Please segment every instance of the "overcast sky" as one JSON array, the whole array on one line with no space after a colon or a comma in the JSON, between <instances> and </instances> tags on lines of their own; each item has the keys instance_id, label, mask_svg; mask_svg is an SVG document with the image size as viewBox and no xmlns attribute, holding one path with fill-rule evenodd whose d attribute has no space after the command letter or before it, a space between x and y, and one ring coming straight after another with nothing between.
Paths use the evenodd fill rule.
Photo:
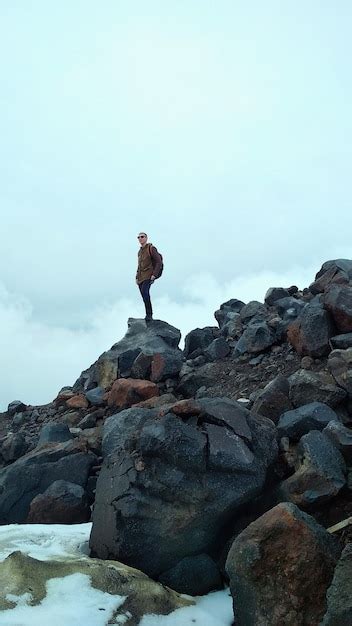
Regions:
<instances>
[{"instance_id":1,"label":"overcast sky","mask_svg":"<svg viewBox=\"0 0 352 626\"><path fill-rule=\"evenodd\" d=\"M60 0L2 0L0 8L0 139L1 244L0 249L0 411L16 398L35 405L49 401L125 333L127 318L145 315L134 283L138 231L145 230L164 256L165 272L153 289L155 315L186 331L214 323L213 312L227 297L262 300L268 286L308 285L325 260L341 257L352 258L351 163L352 140L351 53L352 3L348 0L273 1L149 0Z\"/></svg>"}]
</instances>

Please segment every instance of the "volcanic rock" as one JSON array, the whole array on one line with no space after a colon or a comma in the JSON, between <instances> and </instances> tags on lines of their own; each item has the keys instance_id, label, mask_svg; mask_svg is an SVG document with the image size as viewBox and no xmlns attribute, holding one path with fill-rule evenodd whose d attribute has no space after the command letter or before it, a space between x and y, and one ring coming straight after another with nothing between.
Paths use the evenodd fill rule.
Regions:
<instances>
[{"instance_id":1,"label":"volcanic rock","mask_svg":"<svg viewBox=\"0 0 352 626\"><path fill-rule=\"evenodd\" d=\"M328 437L318 431L311 431L301 438L298 448L299 458L299 467L295 473L281 484L280 491L283 498L303 508L309 508L331 500L346 485L346 467L345 462L341 454Z\"/></svg>"},{"instance_id":2,"label":"volcanic rock","mask_svg":"<svg viewBox=\"0 0 352 626\"><path fill-rule=\"evenodd\" d=\"M220 328L222 328L224 324L231 320L233 315L239 314L245 305L245 303L237 299L232 299L220 305L220 310L215 311L214 316L218 323Z\"/></svg>"},{"instance_id":3,"label":"volcanic rock","mask_svg":"<svg viewBox=\"0 0 352 626\"><path fill-rule=\"evenodd\" d=\"M90 517L90 509L86 492L80 485L68 481L60 480L56 480L42 493L37 495L30 503L30 508L27 520L28 523L49 524L68 524L83 523L89 521Z\"/></svg>"},{"instance_id":4,"label":"volcanic rock","mask_svg":"<svg viewBox=\"0 0 352 626\"><path fill-rule=\"evenodd\" d=\"M159 395L159 390L156 384L150 381L127 378L126 379L122 378L115 381L110 391L107 396L108 407L125 408L139 402Z\"/></svg>"},{"instance_id":5,"label":"volcanic rock","mask_svg":"<svg viewBox=\"0 0 352 626\"><path fill-rule=\"evenodd\" d=\"M289 377L290 389L290 398L294 406L297 407L316 401L324 403L333 408L337 406L344 401L347 395L346 391L337 385L333 377L329 374L325 372L313 372L302 369L299 369Z\"/></svg>"},{"instance_id":6,"label":"volcanic rock","mask_svg":"<svg viewBox=\"0 0 352 626\"><path fill-rule=\"evenodd\" d=\"M191 331L187 334L185 338L185 342L184 355L186 359L193 358L193 353L200 351L201 354L219 335L219 329L216 327L211 327L209 326L204 328L197 328Z\"/></svg>"},{"instance_id":7,"label":"volcanic rock","mask_svg":"<svg viewBox=\"0 0 352 626\"><path fill-rule=\"evenodd\" d=\"M260 322L251 322L241 336L235 346L235 355L247 353L255 354L264 351L276 342L276 335L265 321Z\"/></svg>"},{"instance_id":8,"label":"volcanic rock","mask_svg":"<svg viewBox=\"0 0 352 626\"><path fill-rule=\"evenodd\" d=\"M203 416L201 425L183 421L171 412L159 418L154 409L128 409L110 417L105 423L103 442L104 463L98 478L90 544L93 553L101 558L116 558L141 569L152 576L157 576L173 567L185 557L200 553L208 553L220 539L222 526L246 502L260 492L264 484L267 468L277 456L274 424L264 418L259 421L246 412L247 419L234 420L233 427L243 432L243 437L235 433L228 422L229 417ZM206 413L217 411L215 404L206 408ZM234 402L234 416L239 410Z\"/></svg>"},{"instance_id":9,"label":"volcanic rock","mask_svg":"<svg viewBox=\"0 0 352 626\"><path fill-rule=\"evenodd\" d=\"M288 326L287 335L289 341L294 347L297 353L301 355L306 355L314 357L321 357L328 354L330 350L329 340L336 332L330 315L319 301L314 301L305 306L297 319Z\"/></svg>"},{"instance_id":10,"label":"volcanic rock","mask_svg":"<svg viewBox=\"0 0 352 626\"><path fill-rule=\"evenodd\" d=\"M276 506L248 526L235 540L230 550L226 563L226 569L230 579L230 586L234 601L235 624L253 626L318 626L326 608L326 592L331 580L340 551L338 542L310 516L302 512L293 504L285 503Z\"/></svg>"},{"instance_id":11,"label":"volcanic rock","mask_svg":"<svg viewBox=\"0 0 352 626\"><path fill-rule=\"evenodd\" d=\"M342 334L331 337L330 341L332 348L341 349L346 349L352 347L352 333L345 333L347 334Z\"/></svg>"},{"instance_id":12,"label":"volcanic rock","mask_svg":"<svg viewBox=\"0 0 352 626\"><path fill-rule=\"evenodd\" d=\"M98 386L106 388L116 379L119 371L121 375L128 377L134 362L140 352L152 356L165 353L173 353L176 359L181 351L178 348L181 335L179 330L163 321L155 320L147 325L144 320L140 319L129 318L127 332L123 339L112 346L110 350L102 354L99 358L91 367L84 371L74 385L74 389L78 391L82 390L86 391Z\"/></svg>"},{"instance_id":13,"label":"volcanic rock","mask_svg":"<svg viewBox=\"0 0 352 626\"><path fill-rule=\"evenodd\" d=\"M264 390L259 393L254 401L252 409L254 413L262 415L270 419L275 423L285 411L289 411L293 406L289 398L289 382L284 376L279 375L265 386Z\"/></svg>"},{"instance_id":14,"label":"volcanic rock","mask_svg":"<svg viewBox=\"0 0 352 626\"><path fill-rule=\"evenodd\" d=\"M19 412L24 411L28 408L27 407L22 401L16 400L17 401L12 401L8 406L7 411L10 415L14 415Z\"/></svg>"},{"instance_id":15,"label":"volcanic rock","mask_svg":"<svg viewBox=\"0 0 352 626\"><path fill-rule=\"evenodd\" d=\"M327 365L330 371L338 385L347 391L347 392L352 399L352 347L345 350L335 350L330 353Z\"/></svg>"},{"instance_id":16,"label":"volcanic rock","mask_svg":"<svg viewBox=\"0 0 352 626\"><path fill-rule=\"evenodd\" d=\"M335 446L341 453L345 460L348 466L352 466L352 430L343 425L340 421L332 421L323 429L323 434L329 438Z\"/></svg>"},{"instance_id":17,"label":"volcanic rock","mask_svg":"<svg viewBox=\"0 0 352 626\"><path fill-rule=\"evenodd\" d=\"M269 288L265 295L264 301L266 305L271 306L276 303L276 301L290 296L289 292L285 289L280 287L275 287L277 288Z\"/></svg>"},{"instance_id":18,"label":"volcanic rock","mask_svg":"<svg viewBox=\"0 0 352 626\"><path fill-rule=\"evenodd\" d=\"M314 294L321 293L327 290L334 283L341 285L352 283L352 261L344 259L326 261L316 275L315 280L309 287L310 291Z\"/></svg>"},{"instance_id":19,"label":"volcanic rock","mask_svg":"<svg viewBox=\"0 0 352 626\"><path fill-rule=\"evenodd\" d=\"M331 314L338 330L342 333L348 333L352 331L352 285L341 285L333 284L324 296L324 304Z\"/></svg>"},{"instance_id":20,"label":"volcanic rock","mask_svg":"<svg viewBox=\"0 0 352 626\"><path fill-rule=\"evenodd\" d=\"M24 523L28 515L30 503L36 495L43 493L55 480L66 480L85 487L88 479L90 469L94 463L96 458L94 454L86 452L77 440L42 446L26 454L10 465L0 470L0 524Z\"/></svg>"},{"instance_id":21,"label":"volcanic rock","mask_svg":"<svg viewBox=\"0 0 352 626\"><path fill-rule=\"evenodd\" d=\"M322 430L333 420L340 421L336 413L326 404L319 402L313 402L306 405L303 405L293 410L288 411L282 414L278 423L278 431L279 437L287 436L292 440L298 441L302 436L312 430Z\"/></svg>"},{"instance_id":22,"label":"volcanic rock","mask_svg":"<svg viewBox=\"0 0 352 626\"><path fill-rule=\"evenodd\" d=\"M5 463L10 463L16 460L25 454L28 448L28 445L22 433L9 433L3 440L1 444L0 450L0 454Z\"/></svg>"}]
</instances>

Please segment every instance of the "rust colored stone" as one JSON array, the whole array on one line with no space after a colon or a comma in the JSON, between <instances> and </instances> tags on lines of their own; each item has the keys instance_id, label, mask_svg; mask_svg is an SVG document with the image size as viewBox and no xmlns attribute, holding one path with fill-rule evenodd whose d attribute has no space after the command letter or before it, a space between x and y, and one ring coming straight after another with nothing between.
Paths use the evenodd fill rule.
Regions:
<instances>
[{"instance_id":1,"label":"rust colored stone","mask_svg":"<svg viewBox=\"0 0 352 626\"><path fill-rule=\"evenodd\" d=\"M201 412L201 408L197 401L191 398L192 399L181 400L173 405L170 409L170 411L177 415L182 416L186 416L199 415Z\"/></svg>"},{"instance_id":2,"label":"rust colored stone","mask_svg":"<svg viewBox=\"0 0 352 626\"><path fill-rule=\"evenodd\" d=\"M285 503L276 506L246 528L236 539L232 546L227 559L226 568L231 580L231 589L235 598L234 607L238 622L260 626L318 626L326 609L326 592L329 586L340 551L338 543L325 529L318 525L313 518L303 513L294 505Z\"/></svg>"},{"instance_id":3,"label":"rust colored stone","mask_svg":"<svg viewBox=\"0 0 352 626\"><path fill-rule=\"evenodd\" d=\"M83 394L78 394L66 400L66 403L67 407L72 408L78 409L82 408L84 409L88 408L89 404L87 400Z\"/></svg>"},{"instance_id":4,"label":"rust colored stone","mask_svg":"<svg viewBox=\"0 0 352 626\"><path fill-rule=\"evenodd\" d=\"M290 324L287 330L287 336L288 340L294 348L298 354L302 354L303 350L303 346L302 337L300 331L300 324L299 320L296 320Z\"/></svg>"},{"instance_id":5,"label":"rust colored stone","mask_svg":"<svg viewBox=\"0 0 352 626\"><path fill-rule=\"evenodd\" d=\"M159 353L158 353L153 356L153 359L151 365L151 375L150 377L152 381L156 381L161 380L162 376L165 366L166 363L164 357Z\"/></svg>"},{"instance_id":6,"label":"rust colored stone","mask_svg":"<svg viewBox=\"0 0 352 626\"><path fill-rule=\"evenodd\" d=\"M110 407L114 406L118 408L125 408L142 401L159 395L159 390L156 384L150 381L130 378L122 378L115 381L112 386L111 390L107 395L107 402Z\"/></svg>"}]
</instances>

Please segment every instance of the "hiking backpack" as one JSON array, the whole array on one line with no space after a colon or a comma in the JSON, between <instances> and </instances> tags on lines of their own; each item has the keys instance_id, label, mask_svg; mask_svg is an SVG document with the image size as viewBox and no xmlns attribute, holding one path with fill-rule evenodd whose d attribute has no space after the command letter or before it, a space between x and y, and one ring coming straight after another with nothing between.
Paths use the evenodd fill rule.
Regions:
<instances>
[{"instance_id":1,"label":"hiking backpack","mask_svg":"<svg viewBox=\"0 0 352 626\"><path fill-rule=\"evenodd\" d=\"M162 275L164 267L162 254L158 252L158 251L153 244L150 243L149 246L149 253L152 261L153 267L154 269L154 265L153 258L151 252L151 246L152 248L153 246L157 253L160 258L161 262L161 266L159 276L156 278L160 278L161 274Z\"/></svg>"}]
</instances>

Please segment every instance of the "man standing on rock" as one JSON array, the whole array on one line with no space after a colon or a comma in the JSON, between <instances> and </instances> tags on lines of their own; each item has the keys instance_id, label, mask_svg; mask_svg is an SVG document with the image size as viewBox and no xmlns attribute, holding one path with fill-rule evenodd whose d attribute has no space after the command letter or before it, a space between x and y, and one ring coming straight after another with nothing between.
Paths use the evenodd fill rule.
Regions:
<instances>
[{"instance_id":1,"label":"man standing on rock","mask_svg":"<svg viewBox=\"0 0 352 626\"><path fill-rule=\"evenodd\" d=\"M140 248L138 252L138 265L136 275L136 282L138 286L144 302L146 315L145 319L147 323L152 320L153 311L150 296L150 288L154 281L156 279L161 275L162 269L162 258L153 244L148 243L148 235L144 232L140 232L138 236L138 240L140 244Z\"/></svg>"}]
</instances>

